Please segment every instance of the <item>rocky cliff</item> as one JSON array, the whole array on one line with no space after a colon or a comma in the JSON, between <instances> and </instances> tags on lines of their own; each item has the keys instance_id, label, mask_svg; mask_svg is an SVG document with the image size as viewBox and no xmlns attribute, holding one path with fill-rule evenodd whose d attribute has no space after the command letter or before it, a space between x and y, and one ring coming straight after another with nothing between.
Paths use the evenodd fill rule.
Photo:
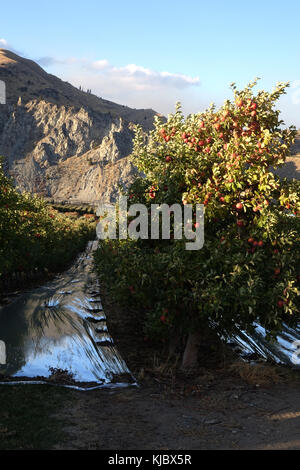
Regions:
<instances>
[{"instance_id":1,"label":"rocky cliff","mask_svg":"<svg viewBox=\"0 0 300 470\"><path fill-rule=\"evenodd\" d=\"M16 184L20 189L40 194L58 202L81 203L95 203L100 200L113 201L117 196L119 184L126 185L131 179L135 171L128 158L132 150L133 124L140 123L147 132L152 126L155 112L151 110L136 110L104 100L79 90L67 83L47 73L35 63L5 50L0 49L0 79L6 83L7 105L0 105L0 153L5 159L5 171L13 177Z\"/></svg>"}]
</instances>

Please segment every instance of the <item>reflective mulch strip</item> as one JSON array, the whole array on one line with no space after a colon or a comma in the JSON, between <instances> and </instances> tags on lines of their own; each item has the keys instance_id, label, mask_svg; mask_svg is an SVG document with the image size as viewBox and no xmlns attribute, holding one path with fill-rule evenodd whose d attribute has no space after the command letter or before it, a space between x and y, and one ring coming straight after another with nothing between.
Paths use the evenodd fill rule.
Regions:
<instances>
[{"instance_id":1,"label":"reflective mulch strip","mask_svg":"<svg viewBox=\"0 0 300 470\"><path fill-rule=\"evenodd\" d=\"M96 249L98 241L89 243L85 252L79 256L70 269L47 284L21 295L12 302L0 309L0 341L5 347L6 356L5 363L0 362L0 382L6 384L51 383L82 390L97 388L111 388L137 385L133 376L116 348L107 328L105 315L101 301L100 286L93 268L92 252Z\"/></svg>"}]
</instances>

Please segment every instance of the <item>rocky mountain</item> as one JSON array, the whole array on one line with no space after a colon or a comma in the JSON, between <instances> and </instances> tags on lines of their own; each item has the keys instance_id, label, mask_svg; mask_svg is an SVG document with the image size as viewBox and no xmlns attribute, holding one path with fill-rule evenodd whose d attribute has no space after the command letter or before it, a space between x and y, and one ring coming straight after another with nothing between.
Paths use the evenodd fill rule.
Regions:
<instances>
[{"instance_id":1,"label":"rocky mountain","mask_svg":"<svg viewBox=\"0 0 300 470\"><path fill-rule=\"evenodd\" d=\"M291 156L286 158L286 162L283 167L282 167L275 172L282 178L294 179L300 179L300 130L298 130L295 141L291 148Z\"/></svg>"},{"instance_id":2,"label":"rocky mountain","mask_svg":"<svg viewBox=\"0 0 300 470\"><path fill-rule=\"evenodd\" d=\"M96 204L99 200L112 201L116 198L119 184L127 185L135 171L128 157L132 150L133 124L138 123L148 132L152 127L155 112L151 110L137 110L108 101L82 91L46 72L38 65L32 61L18 56L7 50L0 49L0 79L6 83L7 105L0 105L0 153L4 158L4 170L14 178L15 183L20 189L40 194L57 202L82 203Z\"/></svg>"}]
</instances>

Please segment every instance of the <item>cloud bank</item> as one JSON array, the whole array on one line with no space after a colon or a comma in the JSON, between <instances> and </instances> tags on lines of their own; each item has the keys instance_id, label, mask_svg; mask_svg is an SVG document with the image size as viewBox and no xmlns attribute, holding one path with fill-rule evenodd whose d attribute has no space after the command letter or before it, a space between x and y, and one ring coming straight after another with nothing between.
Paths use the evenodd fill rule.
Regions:
<instances>
[{"instance_id":1,"label":"cloud bank","mask_svg":"<svg viewBox=\"0 0 300 470\"><path fill-rule=\"evenodd\" d=\"M78 87L80 86L86 89L91 89L94 94L106 99L133 107L140 108L152 108L164 114L166 114L173 111L176 101L195 103L195 95L201 84L199 77L194 77L180 73L173 73L166 71L156 71L133 63L118 67L113 65L106 59L91 61L75 58L59 59L52 57L42 57L37 61L42 67L54 69L54 73Z\"/></svg>"}]
</instances>

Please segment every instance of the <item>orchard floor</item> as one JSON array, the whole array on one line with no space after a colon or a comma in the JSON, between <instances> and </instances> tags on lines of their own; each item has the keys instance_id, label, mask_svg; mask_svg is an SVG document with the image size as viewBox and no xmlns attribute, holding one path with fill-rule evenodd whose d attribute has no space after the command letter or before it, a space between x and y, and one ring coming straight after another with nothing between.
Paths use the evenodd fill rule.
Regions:
<instances>
[{"instance_id":1,"label":"orchard floor","mask_svg":"<svg viewBox=\"0 0 300 470\"><path fill-rule=\"evenodd\" d=\"M173 359L168 361L166 352L162 352L153 345L145 341L137 329L138 313L129 315L110 302L103 291L102 296L108 320L108 327L123 357L141 386L116 391L98 390L83 393L72 391L62 410L57 410L57 417L65 422L64 429L66 436L63 441L54 445L54 449L163 450L225 449L300 449L300 373L287 368L260 364L252 366L243 363L230 351L211 351L203 346L202 356L203 360L198 369L189 374L179 373Z\"/></svg>"},{"instance_id":2,"label":"orchard floor","mask_svg":"<svg viewBox=\"0 0 300 470\"><path fill-rule=\"evenodd\" d=\"M241 362L234 353L226 348L220 351L204 344L201 351L199 368L188 374L179 373L174 357L167 359L168 352L145 340L136 327L138 323L138 312L129 315L108 300L106 293L101 293L108 320L108 327L123 357L139 383L139 387L115 390L98 390L83 392L47 385L0 386L0 449L67 449L98 450L136 450L267 449L300 449L300 373L284 367L259 364L252 366Z\"/></svg>"},{"instance_id":3,"label":"orchard floor","mask_svg":"<svg viewBox=\"0 0 300 470\"><path fill-rule=\"evenodd\" d=\"M227 449L300 449L300 393L299 384L293 383L258 388L224 377L214 377L194 394L190 393L170 392L158 384L144 383L139 390L128 389L112 393L100 391L83 394L72 392L63 410L59 411L59 417L64 419L66 436L63 441L54 445L53 449L130 450L199 450L210 449L214 450Z\"/></svg>"}]
</instances>

